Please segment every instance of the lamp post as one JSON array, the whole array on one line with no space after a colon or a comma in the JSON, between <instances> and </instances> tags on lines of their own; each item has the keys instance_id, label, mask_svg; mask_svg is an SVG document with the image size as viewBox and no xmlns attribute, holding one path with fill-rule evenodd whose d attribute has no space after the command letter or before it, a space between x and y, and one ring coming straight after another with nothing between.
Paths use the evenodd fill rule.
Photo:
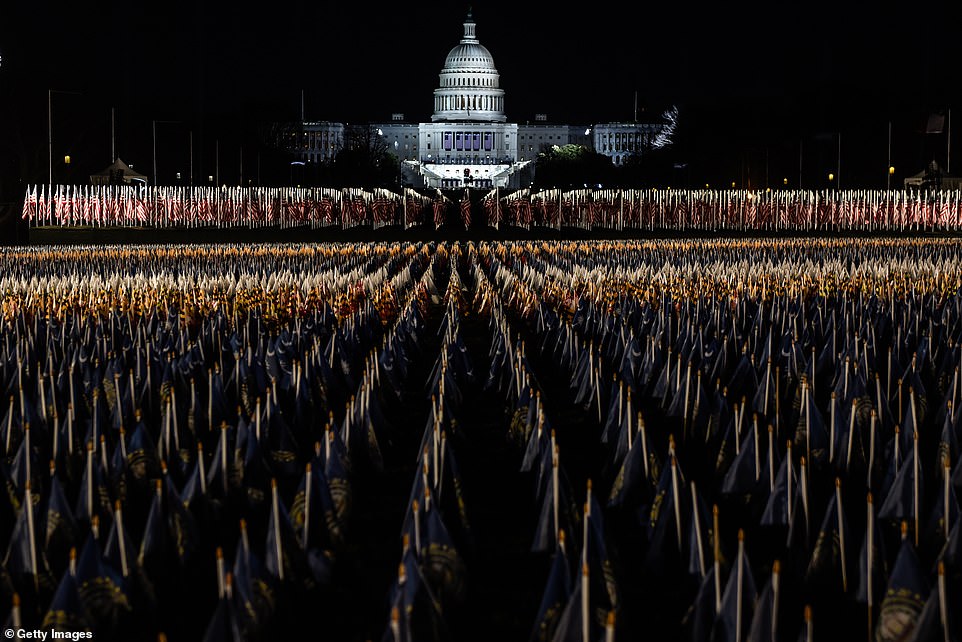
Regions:
<instances>
[{"instance_id":1,"label":"lamp post","mask_svg":"<svg viewBox=\"0 0 962 642\"><path fill-rule=\"evenodd\" d=\"M82 92L60 90L52 89L48 89L48 185L52 187L53 182L52 177L53 154L52 149L52 95L55 93L63 94L80 95Z\"/></svg>"},{"instance_id":2,"label":"lamp post","mask_svg":"<svg viewBox=\"0 0 962 642\"><path fill-rule=\"evenodd\" d=\"M888 144L887 148L888 152L888 163L889 170L887 176L887 191L890 190L890 185L891 177L894 172L894 167L892 166L891 155L891 146L892 124L890 120L888 123Z\"/></svg>"},{"instance_id":3,"label":"lamp post","mask_svg":"<svg viewBox=\"0 0 962 642\"><path fill-rule=\"evenodd\" d=\"M306 163L303 161L290 161L290 169L291 175L290 179L292 187L295 186L294 177L295 172L294 171L295 166L303 167Z\"/></svg>"},{"instance_id":4,"label":"lamp post","mask_svg":"<svg viewBox=\"0 0 962 642\"><path fill-rule=\"evenodd\" d=\"M156 125L159 123L163 124L170 123L180 123L183 121L175 120L155 120L152 121L152 133L153 145L152 149L153 163L153 184L158 186L157 159L157 146Z\"/></svg>"},{"instance_id":5,"label":"lamp post","mask_svg":"<svg viewBox=\"0 0 962 642\"><path fill-rule=\"evenodd\" d=\"M838 132L838 152L836 170L837 175L838 179L837 185L839 190L841 189L840 175L841 153L841 132Z\"/></svg>"}]
</instances>

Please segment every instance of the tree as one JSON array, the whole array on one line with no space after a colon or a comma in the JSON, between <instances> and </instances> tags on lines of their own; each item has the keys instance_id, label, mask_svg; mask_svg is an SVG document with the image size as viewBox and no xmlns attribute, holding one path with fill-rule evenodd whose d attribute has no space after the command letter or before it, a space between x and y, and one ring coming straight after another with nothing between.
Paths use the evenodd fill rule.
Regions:
<instances>
[{"instance_id":1,"label":"tree","mask_svg":"<svg viewBox=\"0 0 962 642\"><path fill-rule=\"evenodd\" d=\"M539 153L536 163L535 187L557 187L570 188L609 182L613 174L613 166L610 158L580 145L569 144L560 147L556 145Z\"/></svg>"},{"instance_id":2,"label":"tree","mask_svg":"<svg viewBox=\"0 0 962 642\"><path fill-rule=\"evenodd\" d=\"M392 187L399 182L399 164L396 156L388 151L387 143L378 132L377 128L370 125L350 125L345 130L344 145L335 158L334 176L336 182L342 186Z\"/></svg>"}]
</instances>

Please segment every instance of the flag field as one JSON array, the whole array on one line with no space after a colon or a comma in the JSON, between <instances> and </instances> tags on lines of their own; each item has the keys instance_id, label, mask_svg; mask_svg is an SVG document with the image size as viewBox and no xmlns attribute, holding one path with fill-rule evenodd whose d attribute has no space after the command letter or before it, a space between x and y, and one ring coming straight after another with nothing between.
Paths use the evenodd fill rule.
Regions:
<instances>
[{"instance_id":1,"label":"flag field","mask_svg":"<svg viewBox=\"0 0 962 642\"><path fill-rule=\"evenodd\" d=\"M364 642L511 640L597 642L619 640L958 640L962 591L962 456L962 240L936 237L679 238L675 239L106 245L41 245L0 248L0 616L8 629L92 632L95 640L284 640L315 630L318 638ZM340 198L336 217L319 204L307 207L332 226L404 224L440 225L449 203L407 195L409 210L386 194ZM486 220L561 227L577 195L557 193L544 206L493 197L484 205ZM312 224L290 198L250 206L290 226ZM615 228L633 226L637 196L600 216ZM468 193L447 219L473 226ZM705 198L671 212L722 212ZM132 204L131 220L155 221L153 210ZM97 217L78 200L77 218ZM916 227L933 232L941 219Z\"/></svg>"}]
</instances>

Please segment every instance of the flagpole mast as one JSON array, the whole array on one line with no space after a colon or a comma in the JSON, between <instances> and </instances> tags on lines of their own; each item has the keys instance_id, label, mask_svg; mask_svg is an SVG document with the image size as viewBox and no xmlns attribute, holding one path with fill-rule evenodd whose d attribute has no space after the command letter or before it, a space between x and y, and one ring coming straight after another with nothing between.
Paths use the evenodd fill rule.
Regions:
<instances>
[{"instance_id":1,"label":"flagpole mast","mask_svg":"<svg viewBox=\"0 0 962 642\"><path fill-rule=\"evenodd\" d=\"M945 568L944 561L939 561L937 570L938 576L937 586L938 594L940 618L940 622L943 633L944 642L950 642L948 607L946 591Z\"/></svg>"},{"instance_id":2,"label":"flagpole mast","mask_svg":"<svg viewBox=\"0 0 962 642\"><path fill-rule=\"evenodd\" d=\"M157 166L156 143L156 120L152 120L152 129L153 169L153 185L158 185L157 176Z\"/></svg>"},{"instance_id":3,"label":"flagpole mast","mask_svg":"<svg viewBox=\"0 0 962 642\"><path fill-rule=\"evenodd\" d=\"M738 550L736 584L736 635L735 639L740 641L742 638L742 631L743 625L742 620L743 584L744 580L743 576L744 562L744 531L739 528L738 537Z\"/></svg>"},{"instance_id":4,"label":"flagpole mast","mask_svg":"<svg viewBox=\"0 0 962 642\"><path fill-rule=\"evenodd\" d=\"M48 88L48 184L52 191L52 90Z\"/></svg>"},{"instance_id":5,"label":"flagpole mast","mask_svg":"<svg viewBox=\"0 0 962 642\"><path fill-rule=\"evenodd\" d=\"M719 511L718 506L716 503L713 507L713 531L712 535L713 541L715 603L715 610L716 618L721 609L721 582L720 575L721 553L719 535Z\"/></svg>"},{"instance_id":6,"label":"flagpole mast","mask_svg":"<svg viewBox=\"0 0 962 642\"><path fill-rule=\"evenodd\" d=\"M841 490L841 482L839 478L836 478L835 483L836 506L838 523L839 543L841 562L841 570L842 576L843 592L847 593L847 568L845 550L845 531L843 521L843 508Z\"/></svg>"},{"instance_id":7,"label":"flagpole mast","mask_svg":"<svg viewBox=\"0 0 962 642\"><path fill-rule=\"evenodd\" d=\"M945 138L945 172L946 176L952 173L952 111L950 108L948 116L948 122L946 125L948 132Z\"/></svg>"},{"instance_id":8,"label":"flagpole mast","mask_svg":"<svg viewBox=\"0 0 962 642\"><path fill-rule=\"evenodd\" d=\"M868 641L873 640L873 618L874 588L872 580L873 576L874 536L874 514L872 492L867 493L867 517L866 540L866 559L867 575L866 579L867 623Z\"/></svg>"},{"instance_id":9,"label":"flagpole mast","mask_svg":"<svg viewBox=\"0 0 962 642\"><path fill-rule=\"evenodd\" d=\"M890 120L888 123L888 161L886 171L887 182L886 185L886 191L888 192L891 188L891 175L888 170L889 167L892 167L891 158L891 144L892 124Z\"/></svg>"}]
</instances>

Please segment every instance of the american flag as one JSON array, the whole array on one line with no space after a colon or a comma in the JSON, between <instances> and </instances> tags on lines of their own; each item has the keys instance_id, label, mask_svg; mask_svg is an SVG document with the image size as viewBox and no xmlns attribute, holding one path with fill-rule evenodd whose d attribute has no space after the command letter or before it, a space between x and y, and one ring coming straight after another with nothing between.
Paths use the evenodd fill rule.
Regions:
<instances>
[{"instance_id":1,"label":"american flag","mask_svg":"<svg viewBox=\"0 0 962 642\"><path fill-rule=\"evenodd\" d=\"M36 218L37 212L37 186L34 185L32 193L28 185L24 201L21 219L27 219Z\"/></svg>"},{"instance_id":2,"label":"american flag","mask_svg":"<svg viewBox=\"0 0 962 642\"><path fill-rule=\"evenodd\" d=\"M470 228L471 220L471 204L467 189L465 192L460 204L461 216L462 221L466 229Z\"/></svg>"},{"instance_id":3,"label":"american flag","mask_svg":"<svg viewBox=\"0 0 962 642\"><path fill-rule=\"evenodd\" d=\"M141 222L145 222L149 220L147 199L143 190L138 190L138 193L136 197L135 212L137 220Z\"/></svg>"},{"instance_id":4,"label":"american flag","mask_svg":"<svg viewBox=\"0 0 962 642\"><path fill-rule=\"evenodd\" d=\"M433 204L434 216L435 227L439 229L444 222L445 216L445 205L442 199L439 198L434 200Z\"/></svg>"},{"instance_id":5,"label":"american flag","mask_svg":"<svg viewBox=\"0 0 962 642\"><path fill-rule=\"evenodd\" d=\"M366 222L367 218L367 209L365 199L361 196L356 196L353 201L352 214L353 219L352 222L353 225L360 225Z\"/></svg>"},{"instance_id":6,"label":"american flag","mask_svg":"<svg viewBox=\"0 0 962 642\"><path fill-rule=\"evenodd\" d=\"M407 212L406 221L407 225L412 225L420 222L420 218L422 210L422 205L420 200L408 195L406 203Z\"/></svg>"},{"instance_id":7,"label":"american flag","mask_svg":"<svg viewBox=\"0 0 962 642\"><path fill-rule=\"evenodd\" d=\"M89 186L84 186L84 190L80 205L80 213L84 222L89 224L92 219L92 206Z\"/></svg>"},{"instance_id":8,"label":"american flag","mask_svg":"<svg viewBox=\"0 0 962 642\"><path fill-rule=\"evenodd\" d=\"M522 199L520 204L521 206L521 222L524 227L529 228L532 222L532 210L530 201L527 199Z\"/></svg>"},{"instance_id":9,"label":"american flag","mask_svg":"<svg viewBox=\"0 0 962 642\"><path fill-rule=\"evenodd\" d=\"M334 224L334 210L331 198L325 197L320 200L319 207L321 214L322 220L325 225L330 225Z\"/></svg>"}]
</instances>

